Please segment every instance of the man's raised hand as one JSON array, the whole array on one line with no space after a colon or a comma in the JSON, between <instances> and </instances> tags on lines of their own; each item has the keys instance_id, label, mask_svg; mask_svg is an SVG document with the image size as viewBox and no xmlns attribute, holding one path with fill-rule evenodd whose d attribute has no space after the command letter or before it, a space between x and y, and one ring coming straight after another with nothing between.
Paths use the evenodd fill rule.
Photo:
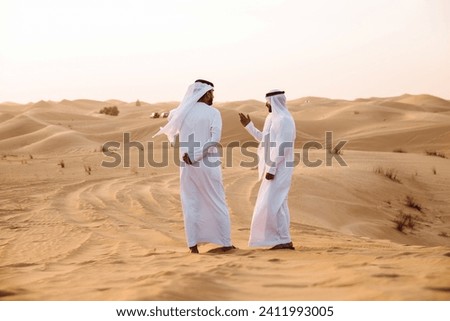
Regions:
<instances>
[{"instance_id":1,"label":"man's raised hand","mask_svg":"<svg viewBox=\"0 0 450 321\"><path fill-rule=\"evenodd\" d=\"M191 165L192 165L192 161L190 159L188 154L186 152L183 156L183 161L188 164Z\"/></svg>"},{"instance_id":2,"label":"man's raised hand","mask_svg":"<svg viewBox=\"0 0 450 321\"><path fill-rule=\"evenodd\" d=\"M250 115L249 117L248 113L246 117L243 113L239 113L240 119L241 124L245 127L251 122Z\"/></svg>"}]
</instances>

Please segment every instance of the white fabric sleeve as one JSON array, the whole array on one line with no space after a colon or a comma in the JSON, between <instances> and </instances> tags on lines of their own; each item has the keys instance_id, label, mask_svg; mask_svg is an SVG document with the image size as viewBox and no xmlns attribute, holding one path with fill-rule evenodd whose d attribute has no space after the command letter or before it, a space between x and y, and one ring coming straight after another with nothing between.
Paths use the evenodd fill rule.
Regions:
<instances>
[{"instance_id":1,"label":"white fabric sleeve","mask_svg":"<svg viewBox=\"0 0 450 321\"><path fill-rule=\"evenodd\" d=\"M276 174L277 169L281 163L283 163L285 160L285 156L284 151L280 156L279 154L278 145L276 149L275 147L271 153L271 155L270 159L274 161L273 162L272 165L266 165L266 172L271 174L274 175Z\"/></svg>"},{"instance_id":2,"label":"white fabric sleeve","mask_svg":"<svg viewBox=\"0 0 450 321\"><path fill-rule=\"evenodd\" d=\"M201 149L198 149L195 153L193 159L193 161L197 162L203 159L206 155L207 154L210 147L214 147L218 145L220 143L222 126L222 121L221 117L220 112L217 112L214 116L211 124L210 131L210 137Z\"/></svg>"},{"instance_id":3,"label":"white fabric sleeve","mask_svg":"<svg viewBox=\"0 0 450 321\"><path fill-rule=\"evenodd\" d=\"M250 123L244 128L259 142L261 142L263 138L263 136L262 132L257 129L254 125L252 121L250 121Z\"/></svg>"},{"instance_id":4,"label":"white fabric sleeve","mask_svg":"<svg viewBox=\"0 0 450 321\"><path fill-rule=\"evenodd\" d=\"M272 160L272 165L266 165L266 172L275 175L278 167L286 160L286 153L293 148L292 133L292 129L286 123L286 126L282 127L276 133L275 130L271 131L271 137L274 137L274 141L276 142L276 146L273 148L271 148L270 157L271 162Z\"/></svg>"}]
</instances>

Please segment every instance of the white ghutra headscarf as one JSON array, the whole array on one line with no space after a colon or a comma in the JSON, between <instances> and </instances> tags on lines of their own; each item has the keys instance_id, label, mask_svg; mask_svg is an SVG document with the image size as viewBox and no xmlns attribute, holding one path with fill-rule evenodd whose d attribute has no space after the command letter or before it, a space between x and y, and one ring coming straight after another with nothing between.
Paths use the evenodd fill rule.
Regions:
<instances>
[{"instance_id":1,"label":"white ghutra headscarf","mask_svg":"<svg viewBox=\"0 0 450 321\"><path fill-rule=\"evenodd\" d=\"M204 94L211 90L214 90L213 84L207 81L201 80L197 80L189 86L187 91L183 99L177 108L170 111L168 118L168 123L157 132L153 137L157 136L161 134L166 134L170 142L173 143L175 140L175 136L178 135L184 120L193 107Z\"/></svg>"},{"instance_id":2,"label":"white ghutra headscarf","mask_svg":"<svg viewBox=\"0 0 450 321\"><path fill-rule=\"evenodd\" d=\"M272 129L278 130L282 124L283 120L289 120L287 121L293 120L291 115L286 106L286 99L285 92L276 89L269 91L266 95L266 100L270 103L272 111Z\"/></svg>"}]
</instances>

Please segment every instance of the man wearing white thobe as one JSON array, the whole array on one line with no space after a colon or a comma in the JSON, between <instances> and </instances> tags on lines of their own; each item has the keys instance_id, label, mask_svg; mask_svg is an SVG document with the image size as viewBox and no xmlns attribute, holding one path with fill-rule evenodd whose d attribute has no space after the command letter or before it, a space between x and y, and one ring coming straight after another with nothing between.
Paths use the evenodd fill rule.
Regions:
<instances>
[{"instance_id":1,"label":"man wearing white thobe","mask_svg":"<svg viewBox=\"0 0 450 321\"><path fill-rule=\"evenodd\" d=\"M220 112L212 106L214 86L211 82L200 79L189 87L188 91L180 105L170 112L168 122L155 136L162 133L166 134L172 143L175 135L179 134L180 153L182 160L180 167L180 192L183 212L186 237L191 253L198 253L198 245L202 243L214 243L223 246L215 250L222 251L232 250L230 220L222 180L220 157L216 146L220 143L222 124Z\"/></svg>"},{"instance_id":2,"label":"man wearing white thobe","mask_svg":"<svg viewBox=\"0 0 450 321\"><path fill-rule=\"evenodd\" d=\"M259 159L258 166L259 180L265 172L265 178L262 182L259 190L253 214L250 233L249 246L269 246L273 249L294 249L289 232L290 216L288 205L288 193L290 188L294 162L294 146L296 131L294 120L286 107L286 98L283 91L273 90L266 94L266 106L270 112L266 118L262 132L256 128L248 115L239 114L241 123L252 136L259 142L258 153Z\"/></svg>"}]
</instances>

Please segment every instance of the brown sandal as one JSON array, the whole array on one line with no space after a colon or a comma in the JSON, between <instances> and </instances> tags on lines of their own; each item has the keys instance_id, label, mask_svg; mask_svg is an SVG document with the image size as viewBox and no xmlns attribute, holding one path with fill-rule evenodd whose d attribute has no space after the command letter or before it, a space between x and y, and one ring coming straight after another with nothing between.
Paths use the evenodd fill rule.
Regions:
<instances>
[{"instance_id":1,"label":"brown sandal","mask_svg":"<svg viewBox=\"0 0 450 321\"><path fill-rule=\"evenodd\" d=\"M199 253L197 245L193 245L195 246L189 247L190 251L190 253L194 253L197 254Z\"/></svg>"},{"instance_id":2,"label":"brown sandal","mask_svg":"<svg viewBox=\"0 0 450 321\"><path fill-rule=\"evenodd\" d=\"M295 247L294 247L292 242L287 243L281 244L276 245L269 249L271 250L286 249L295 250Z\"/></svg>"},{"instance_id":3,"label":"brown sandal","mask_svg":"<svg viewBox=\"0 0 450 321\"><path fill-rule=\"evenodd\" d=\"M227 252L231 250L236 249L236 247L232 245L231 246L227 246L215 248L208 251L207 253L220 253Z\"/></svg>"}]
</instances>

